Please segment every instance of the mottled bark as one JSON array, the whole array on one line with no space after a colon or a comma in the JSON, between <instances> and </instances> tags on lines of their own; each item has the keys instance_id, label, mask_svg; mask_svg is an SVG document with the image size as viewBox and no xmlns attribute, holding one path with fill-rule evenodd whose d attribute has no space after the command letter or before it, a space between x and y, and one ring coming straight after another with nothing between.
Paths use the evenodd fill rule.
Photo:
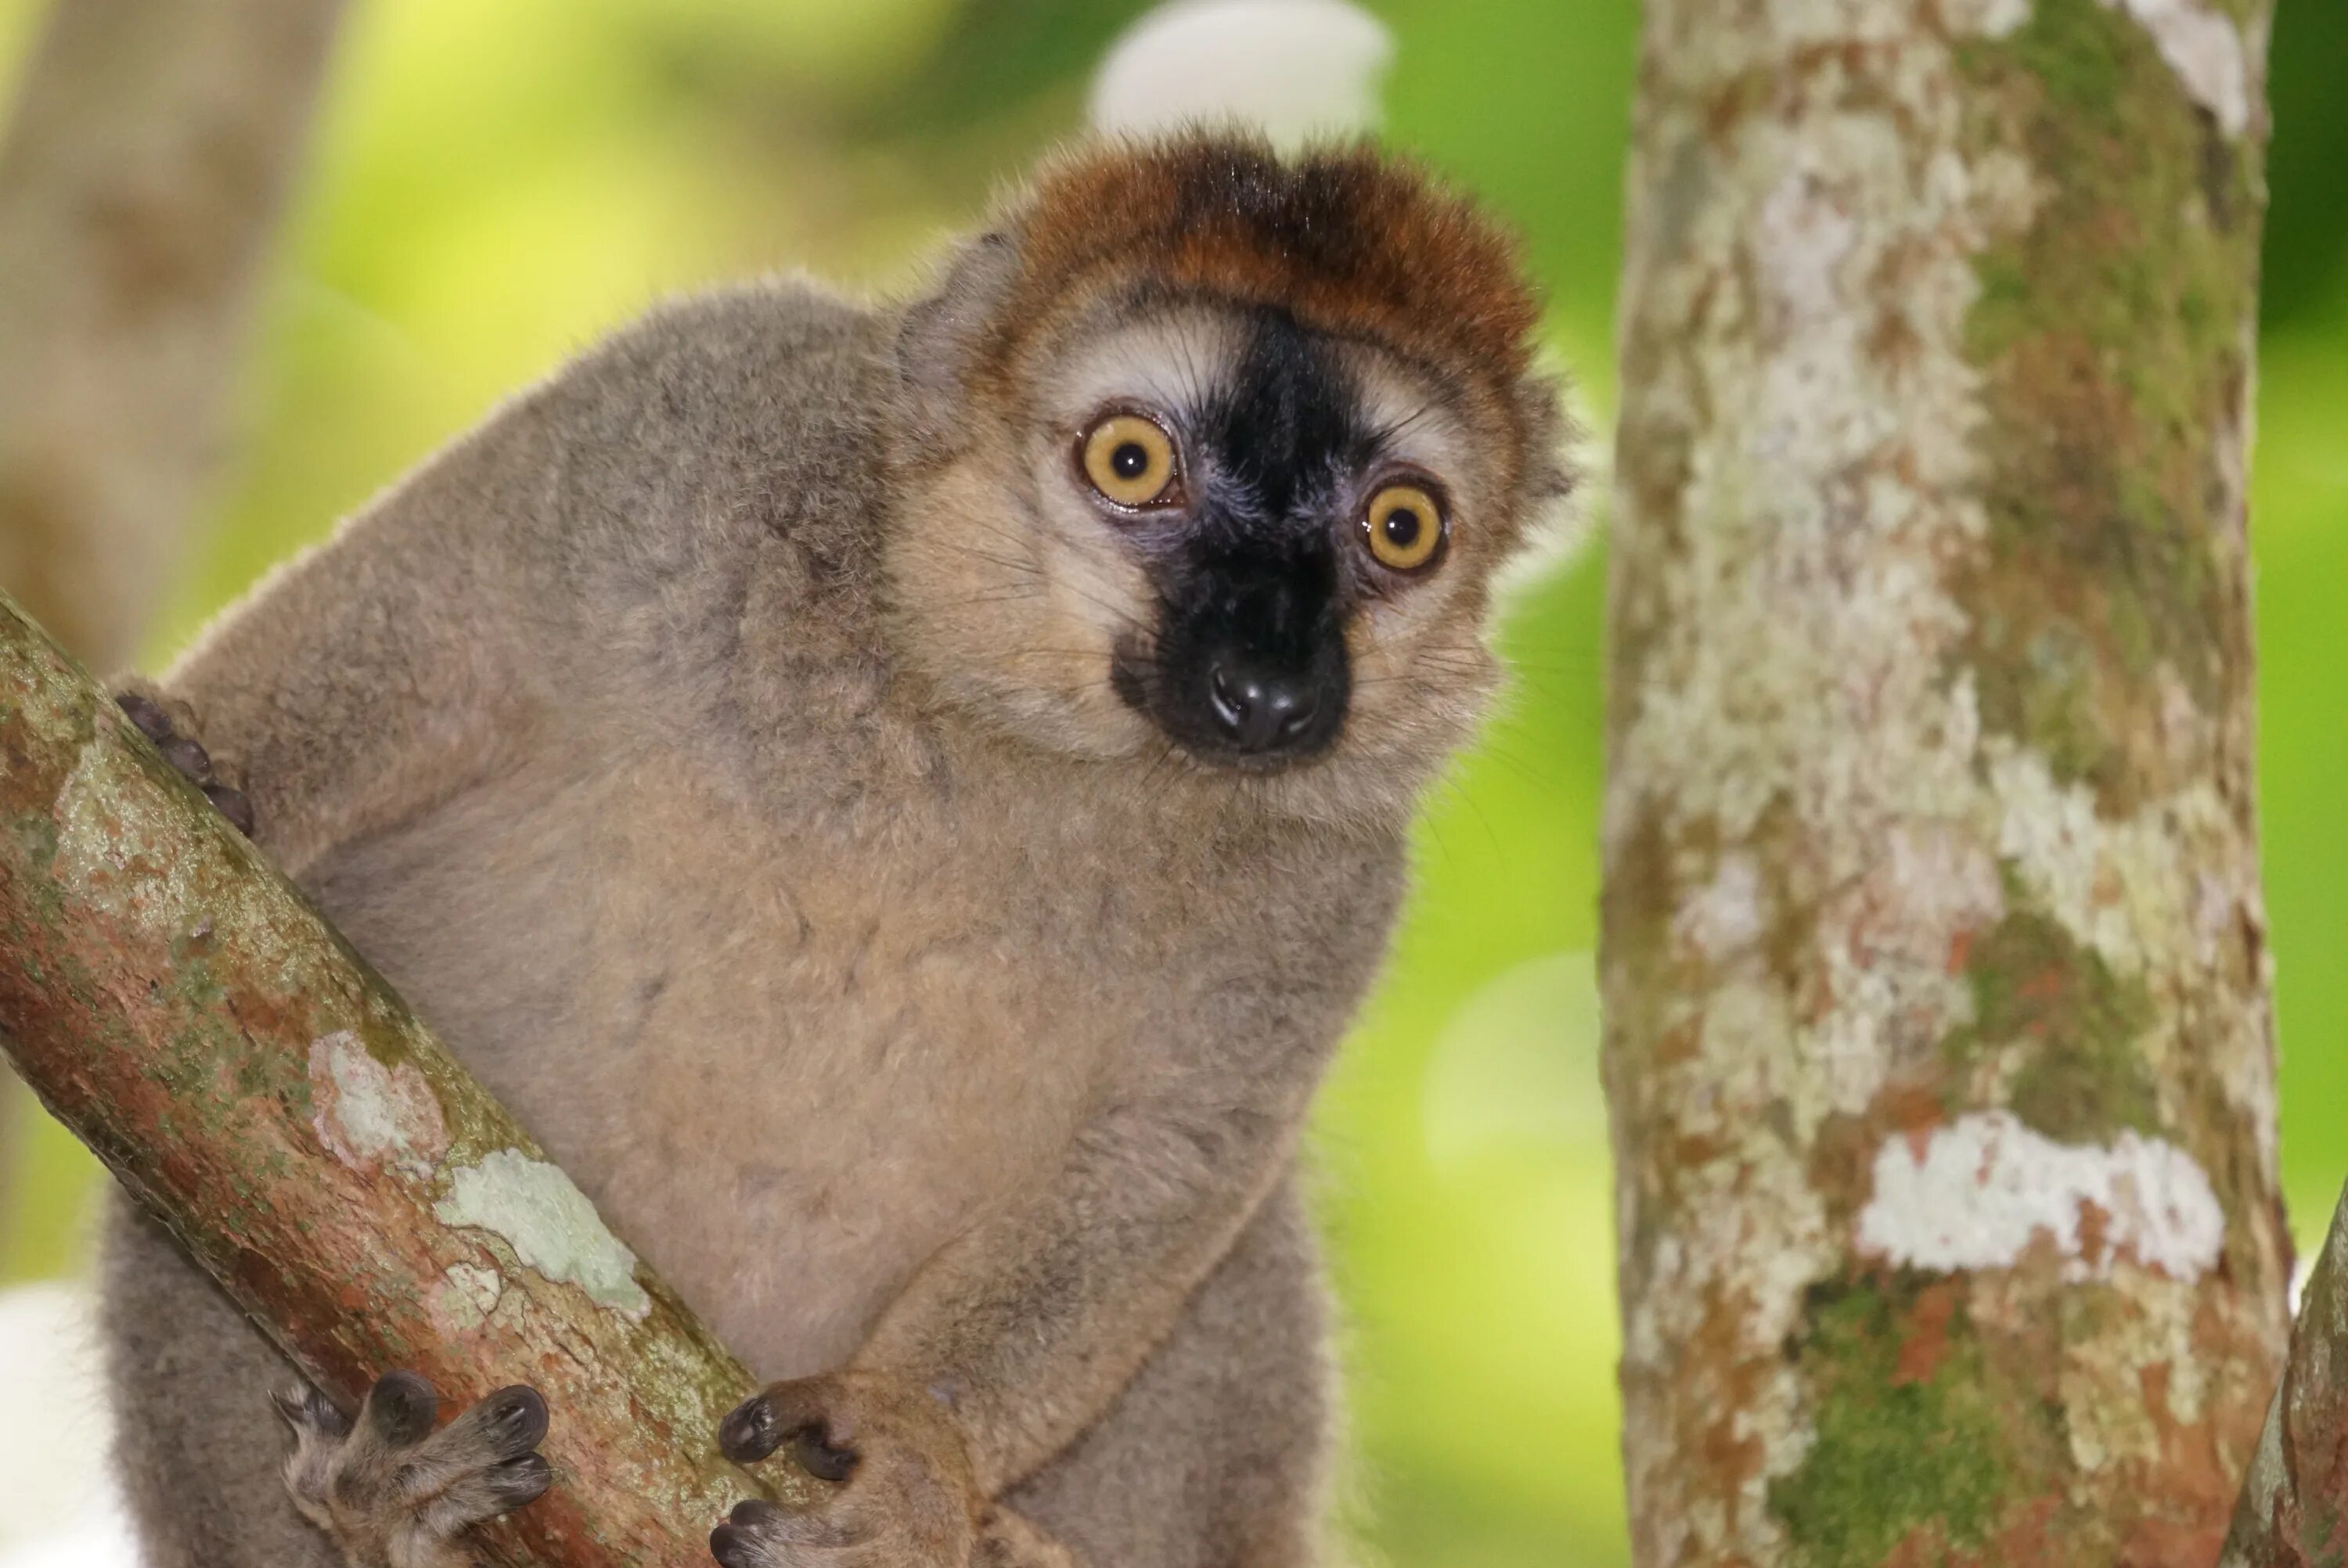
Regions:
<instances>
[{"instance_id":1,"label":"mottled bark","mask_svg":"<svg viewBox=\"0 0 2348 1568\"><path fill-rule=\"evenodd\" d=\"M715 1451L716 1422L752 1386L746 1373L596 1216L586 1199L295 891L162 761L80 670L0 598L0 1043L40 1097L174 1233L314 1380L347 1407L381 1370L412 1367L459 1401L515 1380L537 1385L555 1414L543 1450L557 1472L553 1491L497 1528L491 1542L502 1562L574 1565L705 1564L706 1532L736 1501L764 1490Z\"/></svg>"},{"instance_id":2,"label":"mottled bark","mask_svg":"<svg viewBox=\"0 0 2348 1568\"><path fill-rule=\"evenodd\" d=\"M2265 0L1648 0L1636 121L1624 296L1603 979L1619 1172L1626 1449L1636 1561L1657 1565L2054 1563L2210 1568L2273 1381L2290 1260L2277 1190L2269 969L2255 852L2244 483L2264 136Z\"/></svg>"}]
</instances>

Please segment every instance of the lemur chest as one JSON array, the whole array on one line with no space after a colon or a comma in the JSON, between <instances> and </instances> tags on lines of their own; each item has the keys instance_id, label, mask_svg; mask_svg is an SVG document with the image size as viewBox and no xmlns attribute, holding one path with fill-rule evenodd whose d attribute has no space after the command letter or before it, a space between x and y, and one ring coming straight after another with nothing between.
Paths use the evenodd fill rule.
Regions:
<instances>
[{"instance_id":1,"label":"lemur chest","mask_svg":"<svg viewBox=\"0 0 2348 1568\"><path fill-rule=\"evenodd\" d=\"M1131 889L1100 868L1041 858L1012 835L975 835L918 807L891 815L882 832L789 831L754 811L653 781L613 773L595 779L519 777L470 794L402 834L339 857L312 879L330 913L581 1183L619 1229L764 1377L791 1376L839 1362L923 1260L986 1210L1042 1180L1064 1154L1112 1055L1178 999L1150 973Z\"/></svg>"}]
</instances>

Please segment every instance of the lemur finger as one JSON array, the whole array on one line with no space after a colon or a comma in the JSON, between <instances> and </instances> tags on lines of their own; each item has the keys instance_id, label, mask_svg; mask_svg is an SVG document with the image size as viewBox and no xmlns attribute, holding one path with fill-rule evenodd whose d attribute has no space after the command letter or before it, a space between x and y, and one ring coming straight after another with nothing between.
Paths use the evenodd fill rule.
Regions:
<instances>
[{"instance_id":1,"label":"lemur finger","mask_svg":"<svg viewBox=\"0 0 2348 1568\"><path fill-rule=\"evenodd\" d=\"M474 1404L453 1423L445 1436L452 1440L462 1431L500 1460L521 1457L536 1448L544 1438L550 1427L550 1413L544 1399L531 1386L516 1384L496 1390Z\"/></svg>"},{"instance_id":2,"label":"lemur finger","mask_svg":"<svg viewBox=\"0 0 2348 1568\"><path fill-rule=\"evenodd\" d=\"M283 1462L283 1475L296 1506L315 1522L331 1524L328 1501L335 1471L335 1464L351 1428L350 1420L321 1391L303 1385L271 1392L272 1404L294 1435L295 1445Z\"/></svg>"},{"instance_id":3,"label":"lemur finger","mask_svg":"<svg viewBox=\"0 0 2348 1568\"><path fill-rule=\"evenodd\" d=\"M149 742L160 744L173 734L174 727L171 718L155 699L139 692L122 692L116 694L117 705Z\"/></svg>"},{"instance_id":4,"label":"lemur finger","mask_svg":"<svg viewBox=\"0 0 2348 1568\"><path fill-rule=\"evenodd\" d=\"M533 1389L519 1384L497 1390L476 1403L403 1459L397 1481L404 1497L418 1501L448 1492L503 1465L530 1457L549 1429L550 1419L545 1401Z\"/></svg>"},{"instance_id":5,"label":"lemur finger","mask_svg":"<svg viewBox=\"0 0 2348 1568\"><path fill-rule=\"evenodd\" d=\"M713 1530L709 1542L712 1557L724 1568L779 1568L807 1560L808 1552L829 1553L870 1539L870 1530L860 1525L846 1525L829 1517L828 1509L807 1512L787 1511L761 1499L738 1503L725 1522Z\"/></svg>"},{"instance_id":6,"label":"lemur finger","mask_svg":"<svg viewBox=\"0 0 2348 1568\"><path fill-rule=\"evenodd\" d=\"M432 1434L439 1399L430 1382L413 1371L398 1370L383 1375L369 1391L359 1415L358 1427L367 1440L386 1450L405 1450L415 1446Z\"/></svg>"},{"instance_id":7,"label":"lemur finger","mask_svg":"<svg viewBox=\"0 0 2348 1568\"><path fill-rule=\"evenodd\" d=\"M457 1476L417 1511L417 1523L427 1533L443 1537L520 1508L545 1493L552 1481L551 1468L542 1456L530 1452Z\"/></svg>"},{"instance_id":8,"label":"lemur finger","mask_svg":"<svg viewBox=\"0 0 2348 1568\"><path fill-rule=\"evenodd\" d=\"M177 771L200 784L212 777L213 766L207 749L187 733L179 721L156 700L138 692L122 692L116 695L116 704Z\"/></svg>"},{"instance_id":9,"label":"lemur finger","mask_svg":"<svg viewBox=\"0 0 2348 1568\"><path fill-rule=\"evenodd\" d=\"M204 794L221 815L245 837L252 838L256 831L256 815L249 798L241 790L215 782L206 782L201 786Z\"/></svg>"},{"instance_id":10,"label":"lemur finger","mask_svg":"<svg viewBox=\"0 0 2348 1568\"><path fill-rule=\"evenodd\" d=\"M273 1391L270 1396L273 1406L298 1437L313 1436L337 1442L350 1431L350 1420L322 1391L303 1384Z\"/></svg>"},{"instance_id":11,"label":"lemur finger","mask_svg":"<svg viewBox=\"0 0 2348 1568\"><path fill-rule=\"evenodd\" d=\"M116 704L179 773L199 785L214 807L245 837L254 836L257 817L249 798L240 790L221 781L208 750L191 736L192 720L184 703L166 703L136 690L116 692Z\"/></svg>"},{"instance_id":12,"label":"lemur finger","mask_svg":"<svg viewBox=\"0 0 2348 1568\"><path fill-rule=\"evenodd\" d=\"M787 1442L792 1445L796 1460L817 1478L836 1482L847 1480L858 1462L857 1433L853 1424L816 1386L804 1382L778 1384L742 1402L720 1422L719 1446L727 1458L738 1463L757 1462L772 1455Z\"/></svg>"}]
</instances>

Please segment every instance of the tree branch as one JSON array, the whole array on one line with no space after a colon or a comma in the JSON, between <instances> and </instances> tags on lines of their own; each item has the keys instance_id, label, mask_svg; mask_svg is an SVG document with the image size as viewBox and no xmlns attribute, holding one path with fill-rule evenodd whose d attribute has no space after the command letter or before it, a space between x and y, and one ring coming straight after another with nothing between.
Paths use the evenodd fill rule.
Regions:
<instances>
[{"instance_id":1,"label":"tree branch","mask_svg":"<svg viewBox=\"0 0 2348 1568\"><path fill-rule=\"evenodd\" d=\"M161 760L84 671L0 597L0 1040L29 1085L315 1382L347 1408L380 1371L411 1367L465 1401L509 1381L536 1384L555 1413L546 1446L557 1485L492 1533L502 1561L574 1567L704 1563L705 1532L735 1501L767 1491L715 1452L717 1421L752 1386L747 1374L600 1222L587 1200L294 888Z\"/></svg>"},{"instance_id":2,"label":"tree branch","mask_svg":"<svg viewBox=\"0 0 2348 1568\"><path fill-rule=\"evenodd\" d=\"M2287 1360L2249 1471L2219 1568L2322 1568L2342 1561L2343 1521L2348 1521L2348 1196L2343 1196L2321 1254L2307 1279Z\"/></svg>"}]
</instances>

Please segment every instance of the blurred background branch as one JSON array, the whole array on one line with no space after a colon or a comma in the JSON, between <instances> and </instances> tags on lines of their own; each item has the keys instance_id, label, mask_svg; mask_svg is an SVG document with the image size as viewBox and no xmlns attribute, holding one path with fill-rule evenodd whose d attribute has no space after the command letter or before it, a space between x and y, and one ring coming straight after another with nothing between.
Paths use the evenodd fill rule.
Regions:
<instances>
[{"instance_id":1,"label":"blurred background branch","mask_svg":"<svg viewBox=\"0 0 2348 1568\"><path fill-rule=\"evenodd\" d=\"M178 545L218 464L252 310L335 30L340 0L68 0L51 8L0 146L0 580L77 656L101 671L127 665L175 569Z\"/></svg>"}]
</instances>

